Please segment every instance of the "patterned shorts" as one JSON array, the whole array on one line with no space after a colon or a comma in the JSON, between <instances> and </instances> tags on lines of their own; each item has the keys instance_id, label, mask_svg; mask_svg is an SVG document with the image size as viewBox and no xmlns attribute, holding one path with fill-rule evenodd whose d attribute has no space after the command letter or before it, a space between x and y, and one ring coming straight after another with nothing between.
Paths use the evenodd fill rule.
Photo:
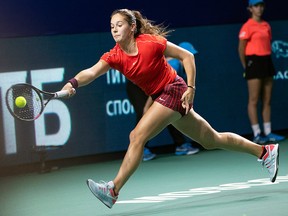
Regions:
<instances>
[{"instance_id":1,"label":"patterned shorts","mask_svg":"<svg viewBox=\"0 0 288 216\"><path fill-rule=\"evenodd\" d=\"M165 87L162 92L159 93L151 96L153 100L161 104L166 107L178 112L183 116L185 115L186 109L183 108L181 98L183 94L187 89L187 85L185 81L179 76L177 76L173 82L165 86ZM189 110L190 110L192 106L192 102L190 105L189 103Z\"/></svg>"}]
</instances>

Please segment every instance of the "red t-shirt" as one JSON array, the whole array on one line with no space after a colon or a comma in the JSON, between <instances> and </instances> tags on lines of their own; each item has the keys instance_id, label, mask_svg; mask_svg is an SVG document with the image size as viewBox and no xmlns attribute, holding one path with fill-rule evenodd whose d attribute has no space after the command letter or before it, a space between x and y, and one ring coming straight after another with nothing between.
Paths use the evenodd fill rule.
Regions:
<instances>
[{"instance_id":1,"label":"red t-shirt","mask_svg":"<svg viewBox=\"0 0 288 216\"><path fill-rule=\"evenodd\" d=\"M245 55L256 55L260 56L269 55L271 54L271 38L272 40L271 28L268 22L264 21L260 22L261 23L257 22L251 18L250 18L242 27L239 34L239 39L242 40L247 40L247 45L245 51Z\"/></svg>"},{"instance_id":2,"label":"red t-shirt","mask_svg":"<svg viewBox=\"0 0 288 216\"><path fill-rule=\"evenodd\" d=\"M153 35L147 34L141 34L136 38L136 42L138 50L138 54L134 56L128 56L125 52L121 50L119 44L116 44L115 47L101 57L101 59L108 63L111 67L119 71L124 74L127 78L140 87L147 95L151 95L156 94L162 91L167 84L173 82L176 76L176 71L169 65L165 59L164 54L165 48L166 50L167 41L164 37L160 36Z\"/></svg>"}]
</instances>

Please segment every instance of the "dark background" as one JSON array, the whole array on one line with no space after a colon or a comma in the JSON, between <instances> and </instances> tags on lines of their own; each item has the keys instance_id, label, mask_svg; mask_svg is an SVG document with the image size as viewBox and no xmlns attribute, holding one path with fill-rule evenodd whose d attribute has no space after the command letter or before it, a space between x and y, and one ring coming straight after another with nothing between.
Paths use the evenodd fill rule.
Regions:
<instances>
[{"instance_id":1,"label":"dark background","mask_svg":"<svg viewBox=\"0 0 288 216\"><path fill-rule=\"evenodd\" d=\"M53 0L49 1L33 0L2 0L0 3L0 37L10 37L46 35L103 32L109 31L110 26L109 24L111 11L120 8L126 8L140 10L146 17L159 23L163 23L171 28L188 27L206 25L241 23L247 19L248 15L247 9L248 1L238 0L207 1L183 0L174 1L136 0L107 0L103 1L75 0ZM266 5L265 18L270 21L275 20L282 20L288 18L287 5L287 0L266 0Z\"/></svg>"}]
</instances>

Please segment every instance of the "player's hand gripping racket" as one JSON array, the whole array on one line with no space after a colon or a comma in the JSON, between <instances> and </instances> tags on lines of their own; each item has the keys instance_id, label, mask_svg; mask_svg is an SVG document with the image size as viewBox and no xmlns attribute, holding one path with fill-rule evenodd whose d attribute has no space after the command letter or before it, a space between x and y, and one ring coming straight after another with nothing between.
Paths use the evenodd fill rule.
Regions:
<instances>
[{"instance_id":1,"label":"player's hand gripping racket","mask_svg":"<svg viewBox=\"0 0 288 216\"><path fill-rule=\"evenodd\" d=\"M69 94L68 90L64 90L52 93L53 92L46 92L39 89L29 84L25 83L20 83L11 86L6 93L6 104L9 111L15 118L25 121L33 121L37 119L42 113L45 107L51 99L67 97Z\"/></svg>"}]
</instances>

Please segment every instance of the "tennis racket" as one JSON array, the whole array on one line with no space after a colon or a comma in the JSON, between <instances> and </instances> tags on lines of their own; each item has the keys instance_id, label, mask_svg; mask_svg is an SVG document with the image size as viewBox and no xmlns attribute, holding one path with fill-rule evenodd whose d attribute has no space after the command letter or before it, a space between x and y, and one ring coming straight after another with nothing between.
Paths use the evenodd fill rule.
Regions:
<instances>
[{"instance_id":1,"label":"tennis racket","mask_svg":"<svg viewBox=\"0 0 288 216\"><path fill-rule=\"evenodd\" d=\"M18 119L25 121L33 121L40 117L44 110L44 109L51 99L62 98L68 96L69 94L68 90L64 90L56 92L49 92L43 91L39 89L32 85L25 83L19 83L12 86L7 90L5 100L6 98L6 104L8 109L12 116ZM24 96L25 105L20 107L15 104L16 98Z\"/></svg>"}]
</instances>

